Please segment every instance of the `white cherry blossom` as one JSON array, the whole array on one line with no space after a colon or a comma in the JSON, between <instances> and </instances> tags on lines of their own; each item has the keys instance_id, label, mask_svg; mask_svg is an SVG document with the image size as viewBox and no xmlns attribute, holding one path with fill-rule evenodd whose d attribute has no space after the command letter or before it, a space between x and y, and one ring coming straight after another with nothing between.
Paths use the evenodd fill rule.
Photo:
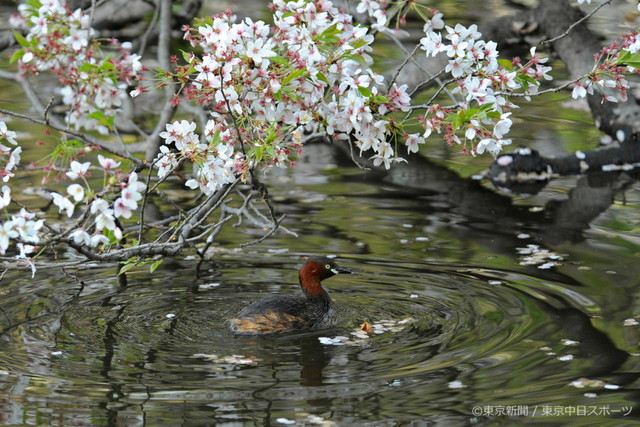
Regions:
<instances>
[{"instance_id":1,"label":"white cherry blossom","mask_svg":"<svg viewBox=\"0 0 640 427\"><path fill-rule=\"evenodd\" d=\"M85 177L91 164L90 162L81 163L77 161L72 161L70 164L70 171L66 172L67 177L74 180L80 177Z\"/></svg>"},{"instance_id":2,"label":"white cherry blossom","mask_svg":"<svg viewBox=\"0 0 640 427\"><path fill-rule=\"evenodd\" d=\"M66 211L67 216L70 218L74 214L75 205L67 198L58 193L52 192L51 195L53 199L53 203L59 208L59 212L62 213Z\"/></svg>"},{"instance_id":3,"label":"white cherry blossom","mask_svg":"<svg viewBox=\"0 0 640 427\"><path fill-rule=\"evenodd\" d=\"M85 194L84 189L81 185L77 184L72 184L67 187L67 193L71 196L72 196L75 201L75 202L79 202L83 200Z\"/></svg>"}]
</instances>

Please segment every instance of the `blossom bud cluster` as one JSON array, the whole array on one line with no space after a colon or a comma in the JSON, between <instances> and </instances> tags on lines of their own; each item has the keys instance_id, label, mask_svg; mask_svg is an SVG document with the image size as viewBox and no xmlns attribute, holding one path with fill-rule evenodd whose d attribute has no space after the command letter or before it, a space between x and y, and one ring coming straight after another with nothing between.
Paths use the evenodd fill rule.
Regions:
<instances>
[{"instance_id":1,"label":"blossom bud cluster","mask_svg":"<svg viewBox=\"0 0 640 427\"><path fill-rule=\"evenodd\" d=\"M64 105L69 106L66 121L76 129L97 130L105 135L111 122L107 119L114 116L122 102L122 97L126 95L125 88L133 82L142 68L139 55L130 53L131 44L127 42L119 45L117 55L101 58L99 52L99 44L92 38L96 35L90 24L90 15L79 8L72 12L64 0L45 0L41 2L26 2L18 6L19 14L12 16L11 22L14 27L28 31L25 38L16 32L16 37L22 48L13 59L19 59L20 68L23 73L37 74L42 71L50 71L55 74L61 84L60 92Z\"/></svg>"}]
</instances>

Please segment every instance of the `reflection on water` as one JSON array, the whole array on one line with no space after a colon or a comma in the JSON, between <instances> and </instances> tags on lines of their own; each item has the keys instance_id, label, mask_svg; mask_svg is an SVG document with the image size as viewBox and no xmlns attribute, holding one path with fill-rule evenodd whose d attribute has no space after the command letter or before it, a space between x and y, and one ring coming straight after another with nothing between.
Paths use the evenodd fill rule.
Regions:
<instances>
[{"instance_id":1,"label":"reflection on water","mask_svg":"<svg viewBox=\"0 0 640 427\"><path fill-rule=\"evenodd\" d=\"M207 424L252 425L331 422L346 426L377 422L387 425L421 420L444 424L491 423L490 407L532 408L553 405L565 408L608 405L611 410L633 407L638 398L635 391L640 326L634 326L638 272L631 247L632 235L610 225L615 218L637 218L637 207L614 204L596 224L597 232L577 240L551 237L545 217L467 181L426 166L421 171L432 185L403 194L359 171L340 177L306 168L303 175L273 177L273 193L298 239L283 233L243 252L217 252L213 260L199 265L195 261L177 260L165 263L153 276L143 271L130 275L128 288L119 288L110 268L92 269L65 274L39 274L34 281L7 275L1 283L0 342L0 389L5 397L0 404L0 422L5 424L100 425L194 425ZM297 270L305 253L336 254L356 274L336 277L325 284L339 307L340 323L331 329L266 337L233 336L224 323L242 307L268 295L297 292ZM362 323L403 322L401 327L362 339L352 335ZM234 229L219 235L224 247L234 247L248 237ZM544 256L525 262L521 249L535 245ZM591 414L588 422L599 423L623 413ZM577 416L556 414L553 421L578 422ZM627 191L628 200L638 199L636 183ZM549 421L544 415L530 413L531 421ZM332 343L327 338L348 337Z\"/></svg>"},{"instance_id":2,"label":"reflection on water","mask_svg":"<svg viewBox=\"0 0 640 427\"><path fill-rule=\"evenodd\" d=\"M616 425L638 423L638 386L640 327L639 283L640 187L633 172L556 180L533 197L507 197L479 182L462 179L448 168L457 168L466 176L476 173L481 159L449 159L446 169L418 157L388 173L364 172L358 169L327 169L327 165L353 165L329 146L312 146L294 171L275 171L269 178L276 207L300 238L278 233L256 246L238 252L225 250L260 236L228 227L219 235L220 248L206 264L184 259L168 260L152 275L143 270L130 274L128 288L118 288L113 268L94 268L64 273L40 271L33 280L23 275L3 274L0 290L0 425L273 425L334 423L338 425L400 425L420 422L441 425L535 424ZM297 269L304 254L334 254L357 274L333 279L326 285L339 308L340 322L336 327L320 331L264 337L233 336L224 322L245 306L265 296L297 292ZM535 147L547 155L587 148L599 136L594 127L583 125L584 113L560 107L562 94L556 99L530 103L511 133L514 141ZM353 335L363 322L399 324L405 326L363 339ZM433 3L448 15L479 11L451 1ZM431 145L430 155L451 156ZM19 99L6 86L4 99ZM485 8L493 17L501 4ZM390 44L389 59L397 55L395 44ZM41 156L28 150L26 162ZM613 19L616 35L621 22ZM14 123L25 134L32 131Z\"/></svg>"}]
</instances>

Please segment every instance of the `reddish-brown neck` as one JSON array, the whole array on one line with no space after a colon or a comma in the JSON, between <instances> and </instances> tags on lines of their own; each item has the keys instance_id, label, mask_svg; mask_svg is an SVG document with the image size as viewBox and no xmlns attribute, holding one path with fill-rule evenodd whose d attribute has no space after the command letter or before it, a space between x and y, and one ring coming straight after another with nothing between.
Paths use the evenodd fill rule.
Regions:
<instances>
[{"instance_id":1,"label":"reddish-brown neck","mask_svg":"<svg viewBox=\"0 0 640 427\"><path fill-rule=\"evenodd\" d=\"M321 286L321 281L323 277L324 267L314 262L307 262L299 272L299 282L304 292L309 295L319 296L327 293Z\"/></svg>"}]
</instances>

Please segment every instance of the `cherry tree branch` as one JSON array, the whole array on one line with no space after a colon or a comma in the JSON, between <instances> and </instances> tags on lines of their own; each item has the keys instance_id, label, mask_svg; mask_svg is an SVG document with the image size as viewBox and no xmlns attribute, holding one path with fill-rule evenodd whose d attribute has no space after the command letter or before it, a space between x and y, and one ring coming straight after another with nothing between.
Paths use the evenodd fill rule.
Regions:
<instances>
[{"instance_id":1,"label":"cherry tree branch","mask_svg":"<svg viewBox=\"0 0 640 427\"><path fill-rule=\"evenodd\" d=\"M106 142L89 135L60 126L54 123L39 119L23 114L0 108L0 113L25 120L51 128L66 134L80 139L89 144L98 146L103 150L110 153L129 160L138 165L142 165L142 161L134 157L125 150L120 149L116 147L111 143Z\"/></svg>"}]
</instances>

